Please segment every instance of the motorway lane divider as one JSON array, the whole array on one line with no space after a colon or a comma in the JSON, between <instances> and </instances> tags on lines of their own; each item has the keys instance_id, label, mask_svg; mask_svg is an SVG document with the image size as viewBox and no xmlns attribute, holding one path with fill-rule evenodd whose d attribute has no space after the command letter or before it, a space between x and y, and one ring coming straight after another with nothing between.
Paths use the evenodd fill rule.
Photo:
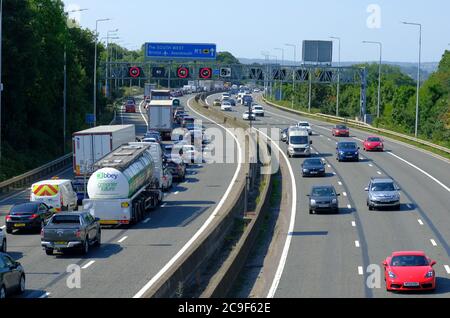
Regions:
<instances>
[{"instance_id":1,"label":"motorway lane divider","mask_svg":"<svg viewBox=\"0 0 450 318\"><path fill-rule=\"evenodd\" d=\"M349 126L376 133L384 135L388 137L398 138L407 143L413 146L417 144L427 147L433 150L435 154L440 154L436 152L442 152L445 156L450 157L450 148L435 144L428 141L385 129L377 128L365 123L351 119L324 114L318 113L314 113L316 114L296 110L276 104L267 100L266 98L262 97L262 100L267 104L273 107L295 114L314 118L318 120L334 123L344 123Z\"/></svg>"}]
</instances>

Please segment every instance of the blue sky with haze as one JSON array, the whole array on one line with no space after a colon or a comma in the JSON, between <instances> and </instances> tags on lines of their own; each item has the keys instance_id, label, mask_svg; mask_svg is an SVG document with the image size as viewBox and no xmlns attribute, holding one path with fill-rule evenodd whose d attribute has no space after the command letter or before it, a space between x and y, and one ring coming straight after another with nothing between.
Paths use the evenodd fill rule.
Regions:
<instances>
[{"instance_id":1,"label":"blue sky with haze","mask_svg":"<svg viewBox=\"0 0 450 318\"><path fill-rule=\"evenodd\" d=\"M423 42L422 61L427 62L439 61L444 51L450 48L450 21L448 15L450 11L450 1L446 0L313 0L242 1L236 0L219 1L193 0L167 0L163 1L143 0L64 0L67 9L88 8L89 10L78 14L83 27L95 29L95 19L110 18L114 20L99 24L100 36L105 36L108 30L119 28L119 35L128 48L135 49L145 42L178 42L217 43L219 51L229 51L237 57L262 58L261 51L270 51L272 55L281 55L274 47L285 47L285 59L293 59L293 48L283 46L287 43L298 44L298 60L301 55L300 46L303 40L328 40L330 36L342 37L341 61L374 61L378 59L378 50L376 46L362 44L362 40L383 41L383 60L399 62L416 62L418 58L418 28L411 26L401 25L400 20L423 23ZM335 50L335 58L337 61L337 44ZM381 9L377 15L377 8Z\"/></svg>"}]
</instances>

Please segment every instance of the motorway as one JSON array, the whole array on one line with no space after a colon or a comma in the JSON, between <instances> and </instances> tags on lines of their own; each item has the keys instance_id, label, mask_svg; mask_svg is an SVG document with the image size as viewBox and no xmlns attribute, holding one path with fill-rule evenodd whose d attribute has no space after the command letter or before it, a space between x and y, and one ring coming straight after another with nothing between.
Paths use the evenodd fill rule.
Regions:
<instances>
[{"instance_id":1,"label":"motorway","mask_svg":"<svg viewBox=\"0 0 450 318\"><path fill-rule=\"evenodd\" d=\"M149 218L138 224L129 228L102 229L102 244L100 248L92 248L86 258L75 253L55 256L47 256L40 246L40 235L36 233L19 233L7 236L8 244L8 253L22 264L25 270L27 279L27 292L21 297L32 298L76 298L80 297L87 298L130 298L136 296L150 280L160 275L165 265L179 255L182 249L210 218L219 202L223 201L226 193L239 170L238 159L234 163L220 164L212 163L190 166L185 183L174 184L174 188L166 195L162 206L149 214ZM4 216L12 205L29 200L29 189L28 189L0 200L0 227L4 227ZM145 116L139 111L135 114L121 114L118 123L135 124L137 136L143 136L147 129ZM81 269L81 288L69 288L67 282L72 279L67 269L72 264L80 265ZM70 178L74 175L70 169L58 175L61 178ZM225 152L236 153L235 144L228 144ZM214 124L204 120L205 127L218 127ZM185 96L181 101L182 105L190 104ZM200 119L195 113L190 112L191 116Z\"/></svg>"},{"instance_id":2,"label":"motorway","mask_svg":"<svg viewBox=\"0 0 450 318\"><path fill-rule=\"evenodd\" d=\"M356 298L369 297L450 297L450 162L413 147L389 140L385 141L385 153L368 153L361 150L361 161L356 163L340 163L334 158L337 139L331 135L331 124L305 118L267 105L261 101L266 117L260 117L252 125L257 129L268 127L288 128L302 119L310 122L313 129L313 156L325 159L327 163L327 174L325 178L302 178L300 166L304 158L293 158L288 160L293 170L297 192L295 219L292 233L285 233L282 239L286 241L287 257L277 261L279 278L274 280L269 297L297 298L320 297ZM395 250L423 250L436 262L437 288L435 292L398 294L385 292L384 275L378 276L378 286L365 283L369 277L371 264L377 264L382 271L382 261ZM370 177L389 176L397 182L401 189L401 211L369 211L366 205L367 194L364 190ZM315 184L332 184L340 194L340 215L309 215L307 194ZM351 139L357 141L362 148L362 141L370 134L351 128ZM238 104L230 114L240 118L248 108ZM210 106L219 95L209 96L207 101ZM275 140L286 154L287 148L285 143Z\"/></svg>"}]
</instances>

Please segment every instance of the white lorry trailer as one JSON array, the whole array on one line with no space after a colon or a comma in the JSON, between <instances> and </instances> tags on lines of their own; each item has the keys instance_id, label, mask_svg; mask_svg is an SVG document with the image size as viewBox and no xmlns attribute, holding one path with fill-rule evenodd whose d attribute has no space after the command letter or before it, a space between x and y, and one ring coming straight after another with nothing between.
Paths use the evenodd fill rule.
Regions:
<instances>
[{"instance_id":1,"label":"white lorry trailer","mask_svg":"<svg viewBox=\"0 0 450 318\"><path fill-rule=\"evenodd\" d=\"M163 169L162 164L162 151L159 143L139 143L133 142L120 147L99 161L94 166L96 170L89 179L88 186L89 199L83 199L83 210L100 219L101 225L127 225L134 224L142 220L148 210L159 206L163 199L162 186Z\"/></svg>"},{"instance_id":2,"label":"white lorry trailer","mask_svg":"<svg viewBox=\"0 0 450 318\"><path fill-rule=\"evenodd\" d=\"M92 175L94 163L122 145L127 143L136 141L135 125L112 125L110 126L101 126L77 132L73 134L73 167L75 178L74 183L74 187L79 199L79 205L84 197L87 179Z\"/></svg>"},{"instance_id":3,"label":"white lorry trailer","mask_svg":"<svg viewBox=\"0 0 450 318\"><path fill-rule=\"evenodd\" d=\"M148 109L148 115L149 121L148 130L154 130L160 132L163 138L166 139L170 138L171 133L174 127L174 117L173 100L151 100Z\"/></svg>"}]
</instances>

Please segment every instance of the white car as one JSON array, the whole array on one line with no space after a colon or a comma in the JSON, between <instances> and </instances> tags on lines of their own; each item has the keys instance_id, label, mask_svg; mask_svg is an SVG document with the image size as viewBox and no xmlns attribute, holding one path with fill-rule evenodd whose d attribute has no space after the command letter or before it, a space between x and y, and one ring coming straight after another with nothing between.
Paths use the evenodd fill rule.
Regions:
<instances>
[{"instance_id":1,"label":"white car","mask_svg":"<svg viewBox=\"0 0 450 318\"><path fill-rule=\"evenodd\" d=\"M163 172L162 185L162 189L163 191L167 191L172 187L173 183L173 178L172 174L168 169L164 169Z\"/></svg>"},{"instance_id":2,"label":"white car","mask_svg":"<svg viewBox=\"0 0 450 318\"><path fill-rule=\"evenodd\" d=\"M309 135L312 135L312 129L309 123L305 121L300 121L297 125L297 127L307 130Z\"/></svg>"},{"instance_id":3,"label":"white car","mask_svg":"<svg viewBox=\"0 0 450 318\"><path fill-rule=\"evenodd\" d=\"M255 114L252 111L251 115L247 110L246 112L244 112L242 117L244 121L245 120L254 120L252 121L256 120Z\"/></svg>"},{"instance_id":4,"label":"white car","mask_svg":"<svg viewBox=\"0 0 450 318\"><path fill-rule=\"evenodd\" d=\"M6 253L7 251L7 245L6 236L3 230L0 227L0 252Z\"/></svg>"},{"instance_id":5,"label":"white car","mask_svg":"<svg viewBox=\"0 0 450 318\"><path fill-rule=\"evenodd\" d=\"M182 153L181 158L182 158L184 163L188 165L188 164L197 163L202 163L203 159L202 153L197 151L194 146L190 145L184 145L176 144L175 143L174 148L177 154L178 153L180 148L182 149Z\"/></svg>"},{"instance_id":6,"label":"white car","mask_svg":"<svg viewBox=\"0 0 450 318\"><path fill-rule=\"evenodd\" d=\"M260 105L254 105L252 108L252 112L257 116L265 117L264 116L264 108Z\"/></svg>"},{"instance_id":7,"label":"white car","mask_svg":"<svg viewBox=\"0 0 450 318\"><path fill-rule=\"evenodd\" d=\"M224 93L221 98L221 101L229 100L231 97L231 95L227 93Z\"/></svg>"},{"instance_id":8,"label":"white car","mask_svg":"<svg viewBox=\"0 0 450 318\"><path fill-rule=\"evenodd\" d=\"M231 103L227 102L223 102L221 106L221 110L224 111L232 111L232 108Z\"/></svg>"}]
</instances>

